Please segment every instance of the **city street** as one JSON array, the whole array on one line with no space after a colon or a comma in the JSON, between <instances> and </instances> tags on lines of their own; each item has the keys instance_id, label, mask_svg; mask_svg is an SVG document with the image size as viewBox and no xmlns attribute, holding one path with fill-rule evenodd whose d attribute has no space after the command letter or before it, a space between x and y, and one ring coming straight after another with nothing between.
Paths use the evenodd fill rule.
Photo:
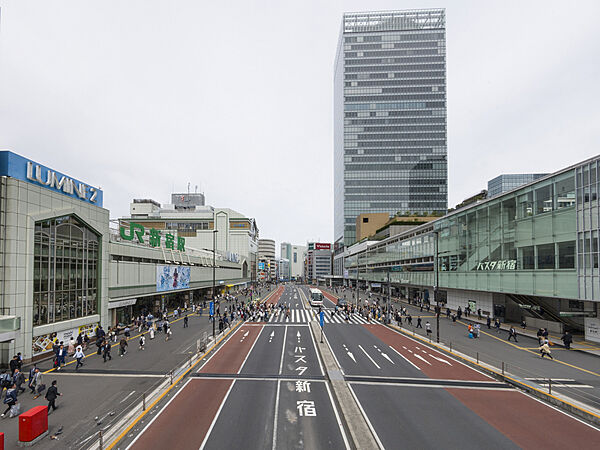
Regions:
<instances>
[{"instance_id":1,"label":"city street","mask_svg":"<svg viewBox=\"0 0 600 450\"><path fill-rule=\"evenodd\" d=\"M74 359L68 358L66 367L59 371L51 369L52 361L44 361L38 365L44 373L44 383L49 387L51 380L57 380L59 392L63 394L57 401L58 409L48 415L49 437L43 439L44 448L84 448L92 442L100 430L104 431L119 421L135 405L141 402L141 395L150 393L168 378L171 371L185 365L191 356L196 353L197 340L205 334L210 337L213 333L207 307L202 314L189 314L189 326L183 329L183 318L171 320L173 336L167 342L163 333L157 333L154 340L149 339L147 332L145 350L139 350L139 335L135 329L128 343L127 355L119 357L118 343L113 345L111 355L113 359L104 363L103 358L95 353L95 346L88 351L83 366L76 373ZM17 448L15 444L18 434L18 420L5 418L0 421L0 430L5 433L5 448ZM35 400L28 391L18 395L22 413L37 405L48 404L43 395ZM61 427L63 431L54 439L50 439ZM244 296L239 296L239 300L247 300ZM264 298L270 292L265 289ZM225 301L221 307L228 306Z\"/></svg>"},{"instance_id":2,"label":"city street","mask_svg":"<svg viewBox=\"0 0 600 450\"><path fill-rule=\"evenodd\" d=\"M496 331L493 326L489 330L485 324L481 325L480 338L471 340L468 336L467 326L476 314L454 323L443 313L440 319L440 341L451 346L455 350L476 358L500 369L504 361L505 371L538 385L544 390L548 390L548 377L553 381L552 391L563 393L576 401L583 403L600 410L600 384L599 357L585 352L566 350L558 338L553 338L558 345L551 347L554 360L542 359L539 352L537 339L522 335L521 328L517 328L518 342L508 341L508 332L504 330ZM432 339L435 343L436 329L436 318L432 307L431 312L421 311L419 307L395 300L392 304L393 308L405 307L413 319L410 325L404 318L401 327L426 339L425 323L429 321L432 327ZM380 305L385 305L386 296L374 294L372 300L381 299ZM369 295L361 290L360 297L363 301ZM422 320L423 328L416 327L419 316ZM350 298L355 291L345 291L346 298ZM327 293L332 299L337 298L333 293Z\"/></svg>"},{"instance_id":3,"label":"city street","mask_svg":"<svg viewBox=\"0 0 600 450\"><path fill-rule=\"evenodd\" d=\"M447 448L557 448L568 446L585 446L600 439L600 431L562 412L539 401L385 326L378 324L331 323L324 326L325 338L363 416L381 448L434 448L443 440ZM310 326L287 319L287 322L243 323L169 401L164 403L153 419L125 437L119 444L119 448L251 448L349 448L350 444L343 423L347 419L333 400L328 379L330 371L325 372L316 344L320 336L314 336ZM286 285L278 301L297 311L296 317L314 317L306 301L307 288Z\"/></svg>"}]
</instances>

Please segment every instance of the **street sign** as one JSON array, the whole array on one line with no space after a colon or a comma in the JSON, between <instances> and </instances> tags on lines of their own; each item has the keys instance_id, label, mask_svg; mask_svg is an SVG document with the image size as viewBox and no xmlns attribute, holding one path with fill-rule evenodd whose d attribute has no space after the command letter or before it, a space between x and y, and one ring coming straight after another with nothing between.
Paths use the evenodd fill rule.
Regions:
<instances>
[{"instance_id":1,"label":"street sign","mask_svg":"<svg viewBox=\"0 0 600 450\"><path fill-rule=\"evenodd\" d=\"M324 313L325 315L324 311L321 311L320 314L320 325L322 329L324 325Z\"/></svg>"},{"instance_id":2,"label":"street sign","mask_svg":"<svg viewBox=\"0 0 600 450\"><path fill-rule=\"evenodd\" d=\"M212 300L209 305L209 313L211 316L214 315L214 303Z\"/></svg>"},{"instance_id":3,"label":"street sign","mask_svg":"<svg viewBox=\"0 0 600 450\"><path fill-rule=\"evenodd\" d=\"M401 272L402 270L402 266L392 266L391 269L392 272Z\"/></svg>"}]
</instances>

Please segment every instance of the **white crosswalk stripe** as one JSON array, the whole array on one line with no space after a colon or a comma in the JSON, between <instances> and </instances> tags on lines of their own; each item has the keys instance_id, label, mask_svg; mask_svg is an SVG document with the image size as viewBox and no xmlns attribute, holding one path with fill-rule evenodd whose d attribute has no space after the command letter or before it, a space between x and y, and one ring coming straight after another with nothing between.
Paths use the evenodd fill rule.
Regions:
<instances>
[{"instance_id":1,"label":"white crosswalk stripe","mask_svg":"<svg viewBox=\"0 0 600 450\"><path fill-rule=\"evenodd\" d=\"M270 323L307 323L311 321L319 321L318 313L313 310L291 309L289 318L286 317L284 312L276 312L272 314L268 321ZM357 314L352 314L349 321L346 321L345 316L341 313L337 313L332 316L330 311L325 311L324 322L327 324L342 324L346 323L359 324L364 324L369 323L365 318Z\"/></svg>"}]
</instances>

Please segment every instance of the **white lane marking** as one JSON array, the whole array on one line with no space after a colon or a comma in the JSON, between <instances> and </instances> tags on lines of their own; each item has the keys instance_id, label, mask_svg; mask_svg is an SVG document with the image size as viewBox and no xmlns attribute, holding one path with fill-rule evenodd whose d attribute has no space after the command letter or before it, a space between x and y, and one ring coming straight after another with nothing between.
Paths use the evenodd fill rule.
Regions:
<instances>
[{"instance_id":1,"label":"white lane marking","mask_svg":"<svg viewBox=\"0 0 600 450\"><path fill-rule=\"evenodd\" d=\"M430 365L432 364L419 355L415 353L414 356L420 359L424 362L429 365Z\"/></svg>"},{"instance_id":2,"label":"white lane marking","mask_svg":"<svg viewBox=\"0 0 600 450\"><path fill-rule=\"evenodd\" d=\"M384 353L375 345L373 346L379 351L381 355L385 358L391 363L395 365L395 364L388 355Z\"/></svg>"},{"instance_id":3,"label":"white lane marking","mask_svg":"<svg viewBox=\"0 0 600 450\"><path fill-rule=\"evenodd\" d=\"M308 326L310 337L311 335L311 340L313 344L313 347L317 356L317 359L319 363L320 370L321 375L324 375L324 371L321 359L321 357L318 350L316 346L316 338L312 330L312 326ZM339 363L338 366L339 368Z\"/></svg>"},{"instance_id":4,"label":"white lane marking","mask_svg":"<svg viewBox=\"0 0 600 450\"><path fill-rule=\"evenodd\" d=\"M277 385L276 398L275 405L274 418L273 435L272 446L272 450L276 450L277 446L277 432L278 412L279 404L280 386L281 380L278 380Z\"/></svg>"},{"instance_id":5,"label":"white lane marking","mask_svg":"<svg viewBox=\"0 0 600 450\"><path fill-rule=\"evenodd\" d=\"M349 450L350 446L339 415L335 404L333 398L331 391L327 382L323 383L325 384L330 400L332 408L334 411L335 416L342 436L347 450Z\"/></svg>"},{"instance_id":6,"label":"white lane marking","mask_svg":"<svg viewBox=\"0 0 600 450\"><path fill-rule=\"evenodd\" d=\"M273 330L269 337L269 343L273 341L272 340L274 336L275 332L274 334L274 330Z\"/></svg>"},{"instance_id":7,"label":"white lane marking","mask_svg":"<svg viewBox=\"0 0 600 450\"><path fill-rule=\"evenodd\" d=\"M203 450L206 444L214 426L227 399L236 381L237 380L233 380L217 412L210 426L200 447L200 450Z\"/></svg>"},{"instance_id":8,"label":"white lane marking","mask_svg":"<svg viewBox=\"0 0 600 450\"><path fill-rule=\"evenodd\" d=\"M299 329L297 332L297 341L300 342L301 336Z\"/></svg>"},{"instance_id":9,"label":"white lane marking","mask_svg":"<svg viewBox=\"0 0 600 450\"><path fill-rule=\"evenodd\" d=\"M351 383L347 383L348 387L354 398L373 435L380 449L385 449L378 436L368 417L361 404L357 396L352 387Z\"/></svg>"},{"instance_id":10,"label":"white lane marking","mask_svg":"<svg viewBox=\"0 0 600 450\"><path fill-rule=\"evenodd\" d=\"M356 361L354 355L350 352L345 344L343 344L343 346L347 353L350 358L356 363Z\"/></svg>"},{"instance_id":11,"label":"white lane marking","mask_svg":"<svg viewBox=\"0 0 600 450\"><path fill-rule=\"evenodd\" d=\"M406 350L408 348L406 346L402 346L402 348Z\"/></svg>"},{"instance_id":12,"label":"white lane marking","mask_svg":"<svg viewBox=\"0 0 600 450\"><path fill-rule=\"evenodd\" d=\"M364 349L361 345L358 345L358 346L365 354L378 369L382 369L381 368L372 358Z\"/></svg>"},{"instance_id":13,"label":"white lane marking","mask_svg":"<svg viewBox=\"0 0 600 450\"><path fill-rule=\"evenodd\" d=\"M435 356L431 354L429 356L439 361L449 365L451 366L453 365L449 362L441 358Z\"/></svg>"},{"instance_id":14,"label":"white lane marking","mask_svg":"<svg viewBox=\"0 0 600 450\"><path fill-rule=\"evenodd\" d=\"M153 423L166 409L175 398L182 392L183 392L188 383L192 380L189 377L188 379L181 388L162 408L148 423L138 434L134 440L130 443L127 449L131 448L135 443L143 434Z\"/></svg>"},{"instance_id":15,"label":"white lane marking","mask_svg":"<svg viewBox=\"0 0 600 450\"><path fill-rule=\"evenodd\" d=\"M245 331L247 332L245 333L240 341L241 342L249 335L249 331ZM239 330L242 331L244 330Z\"/></svg>"},{"instance_id":16,"label":"white lane marking","mask_svg":"<svg viewBox=\"0 0 600 450\"><path fill-rule=\"evenodd\" d=\"M120 404L126 401L129 397L135 393L135 390L133 391L129 394L122 400L119 402Z\"/></svg>"},{"instance_id":17,"label":"white lane marking","mask_svg":"<svg viewBox=\"0 0 600 450\"><path fill-rule=\"evenodd\" d=\"M252 351L254 347L258 341L260 337L260 336L264 330L264 325L259 332L257 337L255 339L249 351L244 359L244 360L237 373L239 374L241 371L247 360L252 352ZM248 333L249 332L245 333L248 334Z\"/></svg>"},{"instance_id":18,"label":"white lane marking","mask_svg":"<svg viewBox=\"0 0 600 450\"><path fill-rule=\"evenodd\" d=\"M282 374L282 370L284 358L284 356L286 341L288 327L289 326L285 325L284 337L281 355L280 362L279 372L280 376Z\"/></svg>"},{"instance_id":19,"label":"white lane marking","mask_svg":"<svg viewBox=\"0 0 600 450\"><path fill-rule=\"evenodd\" d=\"M419 367L407 358L394 348L390 346L391 350L392 350L398 354L401 357L418 370L422 370Z\"/></svg>"}]
</instances>

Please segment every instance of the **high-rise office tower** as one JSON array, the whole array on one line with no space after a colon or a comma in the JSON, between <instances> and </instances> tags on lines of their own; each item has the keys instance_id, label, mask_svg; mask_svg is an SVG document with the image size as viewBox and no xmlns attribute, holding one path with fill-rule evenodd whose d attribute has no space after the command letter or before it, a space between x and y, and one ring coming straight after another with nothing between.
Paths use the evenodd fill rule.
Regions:
<instances>
[{"instance_id":1,"label":"high-rise office tower","mask_svg":"<svg viewBox=\"0 0 600 450\"><path fill-rule=\"evenodd\" d=\"M447 207L446 67L445 10L441 9L353 13L344 13L335 64L334 91L334 228L336 244L350 245L356 240L355 219L361 213L385 212L393 215L399 212L422 213L446 213Z\"/></svg>"}]
</instances>

